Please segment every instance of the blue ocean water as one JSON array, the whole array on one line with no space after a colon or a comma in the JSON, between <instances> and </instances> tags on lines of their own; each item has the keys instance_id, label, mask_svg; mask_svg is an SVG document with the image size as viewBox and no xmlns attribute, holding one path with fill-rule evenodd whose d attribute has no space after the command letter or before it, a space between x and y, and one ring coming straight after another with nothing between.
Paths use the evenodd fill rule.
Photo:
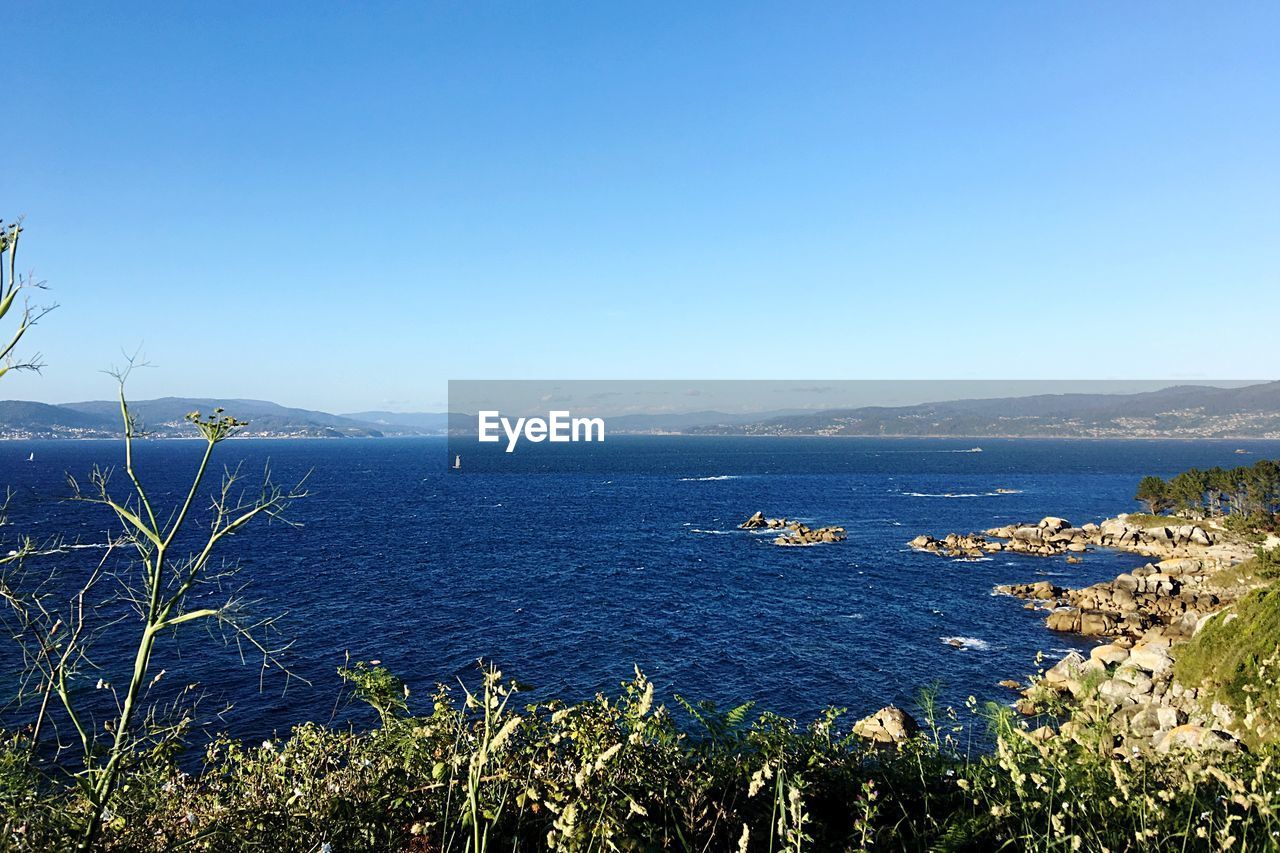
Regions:
<instances>
[{"instance_id":1,"label":"blue ocean water","mask_svg":"<svg viewBox=\"0 0 1280 853\"><path fill-rule=\"evenodd\" d=\"M480 657L533 687L532 697L582 698L613 689L639 665L660 692L731 704L754 698L760 708L805 718L832 704L863 714L890 702L910 705L922 687L938 682L945 702L1013 698L995 682L1034 671L1036 651L1057 653L1088 644L1044 629L1042 616L990 591L994 584L1051 578L1061 584L1084 585L1142 564L1134 556L1100 551L1071 566L1062 559L998 555L979 561L951 560L909 550L906 543L919 533L965 532L1054 513L1081 525L1130 508L1139 477L1280 455L1280 442L981 440L966 440L662 437L611 436L604 445L523 445L514 455L468 443L462 472L446 470L452 452L444 439L237 440L218 447L218 464L240 464L250 486L268 462L280 482L306 479L310 494L289 512L300 527L263 526L229 540L227 556L240 560L259 614L285 613L279 626L294 642L286 660L308 684L260 673L255 661L195 633L164 639L160 661L172 683L200 682L208 710L233 702L231 712L204 725L256 739L300 721L346 719L337 669L346 658L379 660L405 679L423 710L434 684L469 677ZM120 465L123 445L106 441L0 442L0 481L14 489L7 526L0 530L6 550L18 533L91 545L105 542L114 520L103 507L68 501L67 473L84 483L93 465ZM141 442L137 462L149 489L175 500L201 449L195 441ZM755 511L848 529L846 542L809 548L775 548L771 535L739 531L735 526ZM108 634L93 657L106 668L80 685L90 691L98 676L122 684L129 664L122 641ZM58 568L66 583L82 575L103 552L81 547L43 556L32 567ZM13 692L18 658L8 646L0 652ZM118 470L112 488L125 495L127 482ZM950 637L968 638L964 650L944 643Z\"/></svg>"}]
</instances>

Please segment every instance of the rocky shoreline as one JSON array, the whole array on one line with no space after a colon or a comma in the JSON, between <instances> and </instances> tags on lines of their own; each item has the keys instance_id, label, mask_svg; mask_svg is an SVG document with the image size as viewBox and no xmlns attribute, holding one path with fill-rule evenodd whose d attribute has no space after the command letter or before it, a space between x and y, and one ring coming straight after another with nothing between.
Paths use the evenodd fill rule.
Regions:
<instances>
[{"instance_id":1,"label":"rocky shoreline","mask_svg":"<svg viewBox=\"0 0 1280 853\"><path fill-rule=\"evenodd\" d=\"M1123 550L1152 559L1151 563L1107 581L1079 589L1060 587L1048 581L997 586L994 591L1027 600L1027 607L1045 610L1049 629L1108 640L1092 649L1087 658L1074 651L1024 683L1008 680L999 683L1022 694L1014 708L1030 718L1066 704L1073 712L1061 726L1045 725L1022 732L1034 742L1062 737L1126 755L1133 750L1165 752L1174 749L1234 751L1242 748L1241 733L1249 721L1237 719L1229 708L1200 695L1200 690L1178 684L1173 677L1177 646L1257 585L1230 570L1254 555L1253 547L1223 531L1196 524L1160 525L1133 524L1125 514L1099 523L1074 526L1064 518L1049 516L1034 524L1012 525L969 534L921 535L910 541L911 548L953 558L972 559L1003 551L1040 556L1065 556L1072 562L1096 547ZM884 720L902 713L897 708L880 711L857 724L854 731L878 743L895 742L910 736L910 725L884 726Z\"/></svg>"}]
</instances>

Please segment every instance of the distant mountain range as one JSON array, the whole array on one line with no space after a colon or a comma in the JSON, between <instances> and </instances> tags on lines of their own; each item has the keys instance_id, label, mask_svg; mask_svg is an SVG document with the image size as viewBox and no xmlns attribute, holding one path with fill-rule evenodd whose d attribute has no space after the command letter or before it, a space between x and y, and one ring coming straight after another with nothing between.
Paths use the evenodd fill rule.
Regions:
<instances>
[{"instance_id":1,"label":"distant mountain range","mask_svg":"<svg viewBox=\"0 0 1280 853\"><path fill-rule=\"evenodd\" d=\"M950 401L909 406L836 409L759 420L734 428L711 426L690 430L702 434L1017 437L1220 437L1280 438L1280 381L1233 388L1182 385L1151 392L1127 394L1068 394Z\"/></svg>"},{"instance_id":2,"label":"distant mountain range","mask_svg":"<svg viewBox=\"0 0 1280 853\"><path fill-rule=\"evenodd\" d=\"M208 413L219 406L237 418L250 422L244 435L274 437L379 437L393 435L424 435L445 433L448 417L442 414L396 415L389 413L367 413L363 415L338 415L317 411L286 407L267 401L236 399L168 398L130 402L130 410L147 432L160 437L191 435L193 430L185 421L185 415L193 411ZM54 405L23 401L0 401L0 438L92 438L119 437L121 433L119 404L114 401L92 401ZM364 419L374 415L388 416L378 419ZM393 417L405 420L393 422Z\"/></svg>"},{"instance_id":3,"label":"distant mountain range","mask_svg":"<svg viewBox=\"0 0 1280 853\"><path fill-rule=\"evenodd\" d=\"M1067 394L949 401L908 406L779 411L749 414L702 411L685 413L633 414L606 418L607 429L612 434L942 436L965 437L1165 437L1280 438L1280 381L1234 388L1182 385L1151 392L1127 394ZM365 412L338 415L255 400L180 398L130 402L130 409L149 433L163 438L192 434L183 417L191 411L209 412L219 406L250 424L244 435L274 437L377 437L475 433L475 420L472 414ZM0 401L0 438L100 438L120 436L118 404L110 400L55 405L24 401Z\"/></svg>"}]
</instances>

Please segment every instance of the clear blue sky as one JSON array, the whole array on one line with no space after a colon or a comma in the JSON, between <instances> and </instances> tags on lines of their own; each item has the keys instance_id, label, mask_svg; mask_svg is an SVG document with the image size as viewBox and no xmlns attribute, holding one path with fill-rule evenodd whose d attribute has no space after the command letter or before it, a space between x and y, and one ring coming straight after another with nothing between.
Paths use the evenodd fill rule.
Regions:
<instances>
[{"instance_id":1,"label":"clear blue sky","mask_svg":"<svg viewBox=\"0 0 1280 853\"><path fill-rule=\"evenodd\" d=\"M155 367L136 377L132 393L257 397L330 410L441 408L446 378L1062 378L1275 376L1280 289L1280 5L1272 3L332 4L23 3L6 12L6 158L0 177L0 216L27 215L23 262L49 282L60 307L32 335L49 364L43 377L5 377L0 397L62 401L109 396L112 384L99 371L139 345Z\"/></svg>"}]
</instances>

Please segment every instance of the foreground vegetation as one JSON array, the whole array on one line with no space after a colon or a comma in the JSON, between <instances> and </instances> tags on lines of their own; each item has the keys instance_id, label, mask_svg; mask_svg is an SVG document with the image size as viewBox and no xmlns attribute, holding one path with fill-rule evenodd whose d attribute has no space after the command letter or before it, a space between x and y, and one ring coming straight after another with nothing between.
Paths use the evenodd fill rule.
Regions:
<instances>
[{"instance_id":1,"label":"foreground vegetation","mask_svg":"<svg viewBox=\"0 0 1280 853\"><path fill-rule=\"evenodd\" d=\"M1043 740L999 708L982 711L994 734L994 748L967 756L954 712L931 718L923 735L901 747L874 749L851 734L843 716L834 710L806 728L765 713L748 720L746 706L726 713L692 706L678 719L654 701L653 686L639 674L616 695L566 707L559 702L519 708L513 683L488 668L473 692L440 689L428 714L411 715L402 686L385 670L361 666L347 671L358 692L379 709L381 723L367 732L337 731L311 724L299 725L287 739L251 747L221 739L208 747L203 772L189 776L163 755L132 768L104 817L100 848L128 850L588 850L847 850L884 849L1191 850L1260 849L1275 845L1280 826L1280 773L1275 752L1199 755L1113 755L1106 730L1079 726L1072 736ZM23 738L10 734L0 761L0 817L7 847L56 850L72 843L90 805L85 795L29 764Z\"/></svg>"}]
</instances>

